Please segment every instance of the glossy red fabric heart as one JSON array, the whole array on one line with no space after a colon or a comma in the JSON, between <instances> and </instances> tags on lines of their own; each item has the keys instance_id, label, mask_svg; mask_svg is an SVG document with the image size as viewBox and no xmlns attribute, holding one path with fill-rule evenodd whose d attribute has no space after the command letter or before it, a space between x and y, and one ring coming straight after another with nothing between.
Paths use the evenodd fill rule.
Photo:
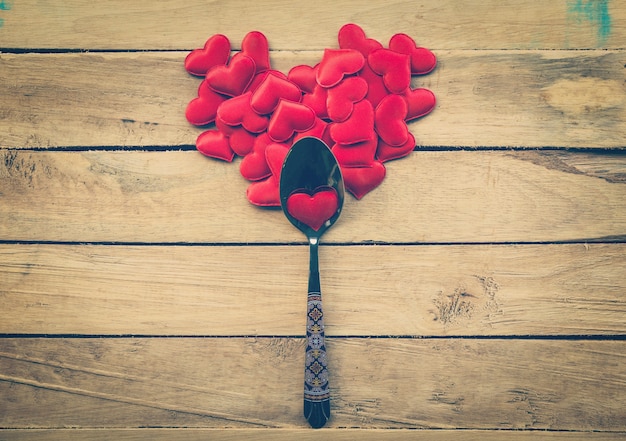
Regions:
<instances>
[{"instance_id":1,"label":"glossy red fabric heart","mask_svg":"<svg viewBox=\"0 0 626 441\"><path fill-rule=\"evenodd\" d=\"M362 167L348 167L342 170L344 180L345 188L358 199L362 199L364 195L365 195L381 184L386 174L386 170L382 162L374 161L370 165Z\"/></svg>"},{"instance_id":2,"label":"glossy red fabric heart","mask_svg":"<svg viewBox=\"0 0 626 441\"><path fill-rule=\"evenodd\" d=\"M386 143L381 139L379 139L376 152L376 157L380 162L384 162L389 161L394 159L398 159L408 155L415 149L415 139L413 134L409 132L407 140L404 145L400 146L392 146Z\"/></svg>"},{"instance_id":3,"label":"glossy red fabric heart","mask_svg":"<svg viewBox=\"0 0 626 441\"><path fill-rule=\"evenodd\" d=\"M337 85L327 90L327 96L326 105L328 117L335 122L344 122L352 113L354 108L354 104L364 99L368 91L368 86L365 79L356 77L348 77Z\"/></svg>"},{"instance_id":4,"label":"glossy red fabric heart","mask_svg":"<svg viewBox=\"0 0 626 441\"><path fill-rule=\"evenodd\" d=\"M267 129L269 122L269 117L257 114L251 107L250 103L251 91L230 99L221 104L218 109L216 118L227 125L232 126L242 125L247 130L253 133L261 133Z\"/></svg>"},{"instance_id":5,"label":"glossy red fabric heart","mask_svg":"<svg viewBox=\"0 0 626 441\"><path fill-rule=\"evenodd\" d=\"M418 47L413 39L406 34L398 33L391 38L389 44L389 49L401 53L409 55L410 59L411 73L414 75L421 75L429 73L435 68L437 63L436 56L429 50L422 47Z\"/></svg>"},{"instance_id":6,"label":"glossy red fabric heart","mask_svg":"<svg viewBox=\"0 0 626 441\"><path fill-rule=\"evenodd\" d=\"M256 69L255 68L256 73L260 73L269 70L271 67L269 55L269 44L265 35L258 31L251 31L245 35L242 41L242 48L241 53L244 55L249 57L254 60Z\"/></svg>"},{"instance_id":7,"label":"glossy red fabric heart","mask_svg":"<svg viewBox=\"0 0 626 441\"><path fill-rule=\"evenodd\" d=\"M251 152L242 158L240 165L240 174L246 179L250 181L259 181L271 175L271 171L267 162L265 154L265 151L267 147L271 142L268 137L259 136L255 141Z\"/></svg>"},{"instance_id":8,"label":"glossy red fabric heart","mask_svg":"<svg viewBox=\"0 0 626 441\"><path fill-rule=\"evenodd\" d=\"M387 49L378 49L370 53L368 57L368 64L374 72L382 76L385 87L393 94L398 94L402 93L408 89L410 85L411 77L410 56Z\"/></svg>"},{"instance_id":9,"label":"glossy red fabric heart","mask_svg":"<svg viewBox=\"0 0 626 441\"><path fill-rule=\"evenodd\" d=\"M346 167L361 167L370 165L374 161L378 145L379 138L375 136L370 139L365 141L350 145L335 144L332 148L332 151L343 170Z\"/></svg>"},{"instance_id":10,"label":"glossy red fabric heart","mask_svg":"<svg viewBox=\"0 0 626 441\"><path fill-rule=\"evenodd\" d=\"M325 49L323 57L318 67L316 77L317 83L323 87L332 87L336 85L347 75L353 74L361 70L366 60L361 53L356 50L350 49Z\"/></svg>"},{"instance_id":11,"label":"glossy red fabric heart","mask_svg":"<svg viewBox=\"0 0 626 441\"><path fill-rule=\"evenodd\" d=\"M373 138L374 132L374 109L369 101L364 100L355 104L351 115L346 121L338 123L332 123L330 126L330 135L334 142L340 144L348 145L366 141Z\"/></svg>"},{"instance_id":12,"label":"glossy red fabric heart","mask_svg":"<svg viewBox=\"0 0 626 441\"><path fill-rule=\"evenodd\" d=\"M226 65L230 56L231 49L229 40L226 36L219 34L215 34L207 40L203 48L193 50L186 56L184 64L186 69L190 74L198 76L205 76L208 71L215 66Z\"/></svg>"},{"instance_id":13,"label":"glossy red fabric heart","mask_svg":"<svg viewBox=\"0 0 626 441\"><path fill-rule=\"evenodd\" d=\"M408 89L403 95L408 107L407 112L406 121L410 121L421 117L431 112L436 107L436 98L433 92L424 88Z\"/></svg>"},{"instance_id":14,"label":"glossy red fabric heart","mask_svg":"<svg viewBox=\"0 0 626 441\"><path fill-rule=\"evenodd\" d=\"M211 89L218 93L234 97L241 95L251 82L255 74L256 66L253 59L238 52L230 61L228 65L220 66L216 66L207 72L206 77L207 83Z\"/></svg>"},{"instance_id":15,"label":"glossy red fabric heart","mask_svg":"<svg viewBox=\"0 0 626 441\"><path fill-rule=\"evenodd\" d=\"M311 93L317 85L316 75L317 69L313 67L306 65L299 65L292 68L287 75L289 80L296 84L303 92L307 93Z\"/></svg>"},{"instance_id":16,"label":"glossy red fabric heart","mask_svg":"<svg viewBox=\"0 0 626 441\"><path fill-rule=\"evenodd\" d=\"M300 102L302 98L302 93L299 87L294 83L285 78L270 72L265 77L252 94L250 102L252 109L259 114L264 115L272 113L276 108L281 99L289 101Z\"/></svg>"},{"instance_id":17,"label":"glossy red fabric heart","mask_svg":"<svg viewBox=\"0 0 626 441\"><path fill-rule=\"evenodd\" d=\"M224 132L227 134L231 148L237 155L242 157L247 155L252 151L257 135L257 134L250 132L240 125L235 127L229 127L228 133Z\"/></svg>"},{"instance_id":18,"label":"glossy red fabric heart","mask_svg":"<svg viewBox=\"0 0 626 441\"><path fill-rule=\"evenodd\" d=\"M198 97L188 103L185 114L187 120L192 124L198 126L206 125L214 122L217 114L217 110L222 103L228 99L228 97L215 92L207 86L206 81L202 81L198 89Z\"/></svg>"},{"instance_id":19,"label":"glossy red fabric heart","mask_svg":"<svg viewBox=\"0 0 626 441\"><path fill-rule=\"evenodd\" d=\"M391 94L382 99L375 111L375 125L376 131L382 140L386 143L392 146L400 146L405 144L407 140L409 132L405 120L408 108L405 99L399 95Z\"/></svg>"},{"instance_id":20,"label":"glossy red fabric heart","mask_svg":"<svg viewBox=\"0 0 626 441\"><path fill-rule=\"evenodd\" d=\"M286 202L286 207L289 214L302 223L317 231L335 214L338 207L339 201L337 193L334 188L325 186L317 189L311 194L304 190L292 193L288 198Z\"/></svg>"},{"instance_id":21,"label":"glossy red fabric heart","mask_svg":"<svg viewBox=\"0 0 626 441\"><path fill-rule=\"evenodd\" d=\"M271 116L267 130L269 137L276 142L282 142L286 141L290 138L297 132L303 132L310 129L314 126L316 119L316 115L310 107L300 103L283 100L280 101L275 111Z\"/></svg>"},{"instance_id":22,"label":"glossy red fabric heart","mask_svg":"<svg viewBox=\"0 0 626 441\"><path fill-rule=\"evenodd\" d=\"M223 132L216 130L208 130L199 135L196 141L196 147L198 151L207 156L214 158L223 160L231 163L235 155L229 144L228 138L224 134Z\"/></svg>"},{"instance_id":23,"label":"glossy red fabric heart","mask_svg":"<svg viewBox=\"0 0 626 441\"><path fill-rule=\"evenodd\" d=\"M280 207L279 180L273 174L269 178L256 182L251 183L248 187L246 192L246 196L250 203L257 206L264 207Z\"/></svg>"},{"instance_id":24,"label":"glossy red fabric heart","mask_svg":"<svg viewBox=\"0 0 626 441\"><path fill-rule=\"evenodd\" d=\"M338 35L338 39L339 47L343 49L354 49L358 51L367 58L370 52L377 49L383 48L383 45L378 41L371 38L367 38L365 33L361 27L352 23L348 23L340 28Z\"/></svg>"}]
</instances>

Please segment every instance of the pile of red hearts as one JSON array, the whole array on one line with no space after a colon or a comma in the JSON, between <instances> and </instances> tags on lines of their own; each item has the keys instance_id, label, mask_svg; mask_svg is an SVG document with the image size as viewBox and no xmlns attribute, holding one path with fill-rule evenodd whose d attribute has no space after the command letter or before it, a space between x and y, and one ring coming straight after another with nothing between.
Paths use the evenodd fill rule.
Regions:
<instances>
[{"instance_id":1,"label":"pile of red hearts","mask_svg":"<svg viewBox=\"0 0 626 441\"><path fill-rule=\"evenodd\" d=\"M406 123L430 113L435 105L435 95L427 89L410 87L412 76L426 74L434 69L437 60L432 52L417 45L407 34L394 34L386 48L379 42L366 36L363 30L355 24L346 24L338 33L339 49L325 49L321 62L315 66L300 65L291 69L287 75L271 68L268 41L261 32L249 32L242 41L241 50L231 57L231 46L227 37L217 34L208 39L204 47L190 52L185 61L185 68L190 74L204 78L198 89L198 96L189 102L186 111L187 120L198 127L215 123L215 127L201 133L196 142L197 149L205 155L231 162L236 156L241 156L240 171L243 177L251 182L247 192L248 201L258 206L280 206L278 185L283 161L291 145L304 136L315 136L330 146L341 167L346 189L359 199L382 183L386 173L384 162L406 156L415 148L415 140Z\"/></svg>"}]
</instances>

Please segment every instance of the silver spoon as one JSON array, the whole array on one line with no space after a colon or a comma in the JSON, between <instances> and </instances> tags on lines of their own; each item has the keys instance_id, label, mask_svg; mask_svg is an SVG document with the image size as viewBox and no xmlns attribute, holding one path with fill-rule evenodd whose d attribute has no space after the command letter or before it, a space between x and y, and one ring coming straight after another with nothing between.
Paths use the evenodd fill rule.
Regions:
<instances>
[{"instance_id":1,"label":"silver spoon","mask_svg":"<svg viewBox=\"0 0 626 441\"><path fill-rule=\"evenodd\" d=\"M310 261L307 308L307 326L306 330L307 342L305 362L304 401L304 415L312 428L323 427L330 416L330 395L328 379L327 363L318 259L318 244L323 233L335 223L340 214L344 198L344 185L340 168L332 152L324 142L315 137L305 137L294 143L287 155L283 164L280 180L280 197L282 209L289 221L307 236L310 250Z\"/></svg>"}]
</instances>

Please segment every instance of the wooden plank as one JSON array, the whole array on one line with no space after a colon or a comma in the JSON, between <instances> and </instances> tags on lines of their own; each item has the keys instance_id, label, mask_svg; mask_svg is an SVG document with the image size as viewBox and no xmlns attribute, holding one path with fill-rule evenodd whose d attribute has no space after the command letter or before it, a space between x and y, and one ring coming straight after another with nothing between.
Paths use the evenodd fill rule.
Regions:
<instances>
[{"instance_id":1,"label":"wooden plank","mask_svg":"<svg viewBox=\"0 0 626 441\"><path fill-rule=\"evenodd\" d=\"M624 56L622 51L439 51L439 67L430 75L414 79L413 87L427 87L437 95L438 105L433 114L409 124L419 146L520 147L546 147L623 148L623 135L626 131L626 87L624 81ZM184 115L187 103L196 97L200 81L184 72L183 63L186 52L142 53L36 54L3 54L0 60L0 94L3 98L4 109L0 111L0 147L27 148L105 146L171 146L194 145L196 138L202 131L187 122ZM272 54L273 67L286 72L297 64L316 64L321 58L322 52L287 51Z\"/></svg>"},{"instance_id":2,"label":"wooden plank","mask_svg":"<svg viewBox=\"0 0 626 441\"><path fill-rule=\"evenodd\" d=\"M266 32L272 46L277 49L320 49L336 44L337 31L344 23L355 22L361 25L370 37L386 42L395 32L406 32L427 46L438 48L497 49L537 48L550 49L622 48L626 37L626 8L622 2L566 2L475 0L460 5L452 0L431 0L418 3L380 0L336 1L318 1L315 6L299 1L271 0L258 4L243 0L224 2L196 0L177 4L161 0L89 2L84 0L49 1L44 3L33 0L12 2L12 9L0 11L3 24L0 45L5 48L150 49L169 49L192 48L202 44L210 34L226 33L237 46L245 34L253 29Z\"/></svg>"},{"instance_id":3,"label":"wooden plank","mask_svg":"<svg viewBox=\"0 0 626 441\"><path fill-rule=\"evenodd\" d=\"M259 441L290 441L296 439L304 441L317 441L323 436L323 440L336 441L352 441L356 439L364 441L399 441L414 440L445 441L449 440L462 441L542 440L592 441L623 440L626 433L604 432L505 431L471 430L447 430L373 429L324 429L317 431L305 429L190 429L60 429L0 430L0 436L7 441L42 441L107 441L113 439L121 441L205 441L209 439L213 441L236 441L244 439Z\"/></svg>"},{"instance_id":4,"label":"wooden plank","mask_svg":"<svg viewBox=\"0 0 626 441\"><path fill-rule=\"evenodd\" d=\"M197 151L177 152L98 151L78 152L14 151L0 152L4 156L0 164L0 239L19 241L122 242L274 243L303 242L303 236L286 221L280 210L264 210L251 205L244 197L248 183L240 176L237 163L231 164L204 158ZM613 178L623 172L626 156L618 155L606 163L611 181L602 178L604 172L585 174L590 165L580 168L537 152L416 152L401 160L387 163L387 176L381 186L359 201L348 196L340 221L323 237L326 243L365 243L373 241L409 243L454 243L613 240L622 236L626 230L626 186Z\"/></svg>"},{"instance_id":5,"label":"wooden plank","mask_svg":"<svg viewBox=\"0 0 626 441\"><path fill-rule=\"evenodd\" d=\"M137 428L142 427L261 428L307 428L301 412L304 339L253 338L231 339L220 338L48 339L1 338L0 342L0 425L4 428ZM585 431L624 431L626 427L626 398L622 392L626 382L624 341L421 339L375 339L339 338L327 340L333 394L331 428L539 429Z\"/></svg>"},{"instance_id":6,"label":"wooden plank","mask_svg":"<svg viewBox=\"0 0 626 441\"><path fill-rule=\"evenodd\" d=\"M575 245L501 246L371 246L323 247L320 253L327 335L345 336L554 335L625 335L626 245ZM282 336L303 335L308 252L303 246L257 247L227 246L212 247L0 245L0 310L5 311L0 324L0 334L214 335L227 336L265 335Z\"/></svg>"}]
</instances>

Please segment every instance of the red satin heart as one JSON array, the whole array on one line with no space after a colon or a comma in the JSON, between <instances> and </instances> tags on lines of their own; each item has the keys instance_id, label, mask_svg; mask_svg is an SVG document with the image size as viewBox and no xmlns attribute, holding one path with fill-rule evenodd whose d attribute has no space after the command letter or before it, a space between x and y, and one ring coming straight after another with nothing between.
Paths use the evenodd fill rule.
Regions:
<instances>
[{"instance_id":1,"label":"red satin heart","mask_svg":"<svg viewBox=\"0 0 626 441\"><path fill-rule=\"evenodd\" d=\"M256 67L256 73L260 73L270 69L271 67L269 56L269 45L266 36L262 33L258 31L251 31L242 39L242 49L241 53L253 59Z\"/></svg>"},{"instance_id":2,"label":"red satin heart","mask_svg":"<svg viewBox=\"0 0 626 441\"><path fill-rule=\"evenodd\" d=\"M392 146L386 143L381 139L379 140L376 152L376 157L380 162L384 162L404 157L410 154L415 148L415 139L413 135L409 132L408 138L405 144L401 146Z\"/></svg>"},{"instance_id":3,"label":"red satin heart","mask_svg":"<svg viewBox=\"0 0 626 441\"><path fill-rule=\"evenodd\" d=\"M330 126L330 135L334 142L340 144L349 145L365 141L372 139L374 133L374 109L369 101L364 100L355 104L352 114L346 121L338 123L332 123Z\"/></svg>"},{"instance_id":4,"label":"red satin heart","mask_svg":"<svg viewBox=\"0 0 626 441\"><path fill-rule=\"evenodd\" d=\"M384 165L381 162L375 161L371 165L363 167L354 167L342 169L342 172L346 189L358 199L360 199L366 194L381 184L384 179L386 172Z\"/></svg>"},{"instance_id":5,"label":"red satin heart","mask_svg":"<svg viewBox=\"0 0 626 441\"><path fill-rule=\"evenodd\" d=\"M251 183L248 187L246 193L247 199L254 205L264 207L280 207L279 181L278 178L273 175L266 179L261 181Z\"/></svg>"},{"instance_id":6,"label":"red satin heart","mask_svg":"<svg viewBox=\"0 0 626 441\"><path fill-rule=\"evenodd\" d=\"M227 134L231 148L239 156L246 156L252 151L254 144L257 138L257 134L250 132L241 126L232 127L228 126Z\"/></svg>"},{"instance_id":7,"label":"red satin heart","mask_svg":"<svg viewBox=\"0 0 626 441\"><path fill-rule=\"evenodd\" d=\"M407 104L404 98L400 95L390 94L380 102L375 111L375 128L377 133L384 142L392 146L401 146L405 144L407 140L409 132L405 120L407 113Z\"/></svg>"},{"instance_id":8,"label":"red satin heart","mask_svg":"<svg viewBox=\"0 0 626 441\"><path fill-rule=\"evenodd\" d=\"M406 54L410 56L411 73L414 75L420 75L429 73L435 68L437 63L436 56L429 50L422 47L418 47L413 39L406 34L400 33L394 35L390 40L389 45L389 49L401 53Z\"/></svg>"},{"instance_id":9,"label":"red satin heart","mask_svg":"<svg viewBox=\"0 0 626 441\"><path fill-rule=\"evenodd\" d=\"M374 161L379 137L375 136L372 139L358 143L350 145L335 144L332 149L332 151L336 158L341 168L348 167L360 167L369 165Z\"/></svg>"},{"instance_id":10,"label":"red satin heart","mask_svg":"<svg viewBox=\"0 0 626 441\"><path fill-rule=\"evenodd\" d=\"M313 109L318 118L328 119L327 101L328 93L328 89L323 87L316 83L316 84L312 92L303 94L302 103Z\"/></svg>"},{"instance_id":11,"label":"red satin heart","mask_svg":"<svg viewBox=\"0 0 626 441\"><path fill-rule=\"evenodd\" d=\"M340 122L344 121L351 115L354 108L354 104L364 99L368 91L367 81L359 77L348 77L337 85L328 89L326 104L328 116L333 122Z\"/></svg>"},{"instance_id":12,"label":"red satin heart","mask_svg":"<svg viewBox=\"0 0 626 441\"><path fill-rule=\"evenodd\" d=\"M186 69L190 74L198 76L204 76L209 70L215 66L226 65L229 58L231 49L229 40L225 35L217 34L209 38L206 42L203 48L194 50L188 54L184 61L184 65Z\"/></svg>"},{"instance_id":13,"label":"red satin heart","mask_svg":"<svg viewBox=\"0 0 626 441\"><path fill-rule=\"evenodd\" d=\"M371 102L373 107L375 108L383 98L389 94L389 92L384 84L383 77L375 73L371 68L367 62L359 73L359 77L363 78L368 83L368 91L366 97L367 100Z\"/></svg>"},{"instance_id":14,"label":"red satin heart","mask_svg":"<svg viewBox=\"0 0 626 441\"><path fill-rule=\"evenodd\" d=\"M196 141L196 149L206 156L227 161L228 162L232 162L235 154L229 144L228 138L221 132L217 130L208 130L199 135Z\"/></svg>"},{"instance_id":15,"label":"red satin heart","mask_svg":"<svg viewBox=\"0 0 626 441\"><path fill-rule=\"evenodd\" d=\"M230 61L227 65L214 67L208 71L205 78L210 88L216 92L233 97L241 95L251 82L255 74L255 63L253 59L238 52Z\"/></svg>"},{"instance_id":16,"label":"red satin heart","mask_svg":"<svg viewBox=\"0 0 626 441\"><path fill-rule=\"evenodd\" d=\"M325 186L317 189L311 194L303 190L292 194L288 198L286 202L286 208L288 213L296 219L316 231L317 231L335 214L338 207L339 201L337 193L334 188Z\"/></svg>"},{"instance_id":17,"label":"red satin heart","mask_svg":"<svg viewBox=\"0 0 626 441\"><path fill-rule=\"evenodd\" d=\"M342 26L338 33L338 39L339 47L343 49L355 49L365 56L366 58L372 50L383 48L383 45L378 41L371 38L366 38L366 34L361 27L352 23Z\"/></svg>"},{"instance_id":18,"label":"red satin heart","mask_svg":"<svg viewBox=\"0 0 626 441\"><path fill-rule=\"evenodd\" d=\"M408 107L407 115L405 119L408 121L416 119L430 113L435 108L436 102L436 98L433 92L427 89L421 88L409 89L402 95L406 100Z\"/></svg>"},{"instance_id":19,"label":"red satin heart","mask_svg":"<svg viewBox=\"0 0 626 441\"><path fill-rule=\"evenodd\" d=\"M217 93L208 87L206 81L202 81L198 89L198 97L188 103L185 114L187 120L192 124L198 126L206 125L214 121L217 114L217 110L222 103L228 99L228 97Z\"/></svg>"},{"instance_id":20,"label":"red satin heart","mask_svg":"<svg viewBox=\"0 0 626 441\"><path fill-rule=\"evenodd\" d=\"M241 125L247 130L253 133L260 133L266 130L268 126L269 118L265 116L258 115L251 107L250 103L251 91L230 99L221 104L217 111L217 119L230 126L236 126Z\"/></svg>"},{"instance_id":21,"label":"red satin heart","mask_svg":"<svg viewBox=\"0 0 626 441\"><path fill-rule=\"evenodd\" d=\"M267 131L270 138L277 142L285 142L295 134L293 133L306 131L312 128L316 120L316 116L313 110L304 104L285 100L280 100L279 104L270 119Z\"/></svg>"},{"instance_id":22,"label":"red satin heart","mask_svg":"<svg viewBox=\"0 0 626 441\"><path fill-rule=\"evenodd\" d=\"M288 144L271 142L267 146L265 152L266 160L271 172L274 177L279 178L281 173L283 164L290 147Z\"/></svg>"},{"instance_id":23,"label":"red satin heart","mask_svg":"<svg viewBox=\"0 0 626 441\"><path fill-rule=\"evenodd\" d=\"M289 71L288 75L288 79L297 85L303 92L307 93L311 93L317 85L316 76L317 68L306 65L299 65L294 67Z\"/></svg>"},{"instance_id":24,"label":"red satin heart","mask_svg":"<svg viewBox=\"0 0 626 441\"><path fill-rule=\"evenodd\" d=\"M361 70L365 62L364 56L356 50L350 49L325 49L323 57L318 67L316 77L317 83L323 87L332 87L336 85L347 75L353 74Z\"/></svg>"},{"instance_id":25,"label":"red satin heart","mask_svg":"<svg viewBox=\"0 0 626 441\"><path fill-rule=\"evenodd\" d=\"M300 102L302 98L302 93L299 87L294 83L275 74L269 73L263 80L252 94L250 102L252 109L259 114L264 115L272 113L276 108L281 99L289 101Z\"/></svg>"},{"instance_id":26,"label":"red satin heart","mask_svg":"<svg viewBox=\"0 0 626 441\"><path fill-rule=\"evenodd\" d=\"M240 165L240 174L246 179L250 181L259 181L271 175L271 171L267 162L265 154L265 150L270 142L269 138L259 136L255 141L252 152L242 158Z\"/></svg>"},{"instance_id":27,"label":"red satin heart","mask_svg":"<svg viewBox=\"0 0 626 441\"><path fill-rule=\"evenodd\" d=\"M383 77L383 81L386 87L391 93L398 94L402 93L408 89L410 85L411 77L410 56L387 49L378 49L370 53L368 57L368 63L372 70Z\"/></svg>"}]
</instances>

